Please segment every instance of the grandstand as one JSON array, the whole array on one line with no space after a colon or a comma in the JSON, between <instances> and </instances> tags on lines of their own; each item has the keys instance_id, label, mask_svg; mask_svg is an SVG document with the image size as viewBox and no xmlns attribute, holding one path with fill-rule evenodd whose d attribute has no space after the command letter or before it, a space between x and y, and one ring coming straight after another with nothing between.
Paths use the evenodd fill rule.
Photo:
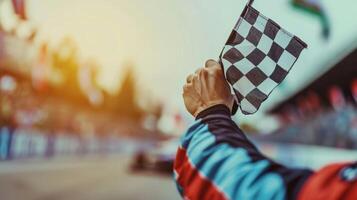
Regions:
<instances>
[{"instance_id":1,"label":"grandstand","mask_svg":"<svg viewBox=\"0 0 357 200\"><path fill-rule=\"evenodd\" d=\"M357 70L356 64L357 62L357 50L354 50L331 69L299 91L295 94L271 108L270 113L278 117L283 125L282 127L269 137L275 141L300 143L305 144L326 146L340 148L357 149L357 125L356 92Z\"/></svg>"}]
</instances>

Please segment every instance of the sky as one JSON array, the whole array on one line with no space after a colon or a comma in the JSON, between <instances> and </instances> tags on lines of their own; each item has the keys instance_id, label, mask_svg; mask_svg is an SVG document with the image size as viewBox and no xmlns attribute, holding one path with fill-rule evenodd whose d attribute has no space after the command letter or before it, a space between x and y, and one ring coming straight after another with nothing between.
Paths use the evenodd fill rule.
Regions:
<instances>
[{"instance_id":1,"label":"sky","mask_svg":"<svg viewBox=\"0 0 357 200\"><path fill-rule=\"evenodd\" d=\"M231 30L235 24L246 2L242 0L100 0L28 0L28 12L31 23L39 29L40 38L55 44L66 36L72 37L79 45L81 57L85 59L94 58L101 64L100 75L100 84L113 91L122 79L122 75L126 64L131 62L135 67L140 93L144 95L148 94L174 107L183 108L181 97L181 91L187 75L203 65L206 59L212 58L216 60ZM254 6L263 13L281 24L284 28L297 35L309 44L309 48L305 51L282 86L276 90L263 106L262 112L310 82L313 78L329 69L332 65L357 45L357 21L353 19L357 5L357 0L344 0L344 4L334 0L326 0L322 1L328 13L332 29L331 38L327 41L323 40L320 33L321 27L318 19L295 9L289 4L289 0L256 0Z\"/></svg>"}]
</instances>

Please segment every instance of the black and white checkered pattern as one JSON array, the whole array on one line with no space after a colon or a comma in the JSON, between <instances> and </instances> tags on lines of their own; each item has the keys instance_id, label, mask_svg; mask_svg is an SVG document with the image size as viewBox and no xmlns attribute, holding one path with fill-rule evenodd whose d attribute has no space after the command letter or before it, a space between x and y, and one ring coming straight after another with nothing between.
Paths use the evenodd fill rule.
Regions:
<instances>
[{"instance_id":1,"label":"black and white checkered pattern","mask_svg":"<svg viewBox=\"0 0 357 200\"><path fill-rule=\"evenodd\" d=\"M221 54L220 58L225 74L227 80L230 84L237 98L238 103L241 109L244 114L253 114L258 110L262 102L266 100L275 87L281 83L297 60L302 50L308 46L298 38L289 33L283 29L276 23L261 14L248 4L231 34Z\"/></svg>"}]
</instances>

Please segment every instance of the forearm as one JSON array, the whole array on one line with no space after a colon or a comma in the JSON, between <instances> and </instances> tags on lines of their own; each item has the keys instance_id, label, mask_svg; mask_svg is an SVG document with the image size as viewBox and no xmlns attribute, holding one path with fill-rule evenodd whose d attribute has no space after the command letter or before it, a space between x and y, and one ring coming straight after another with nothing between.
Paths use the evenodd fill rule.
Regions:
<instances>
[{"instance_id":1,"label":"forearm","mask_svg":"<svg viewBox=\"0 0 357 200\"><path fill-rule=\"evenodd\" d=\"M179 148L174 167L178 185L182 190L183 195L191 199L227 199L277 199L294 198L299 189L311 172L307 170L292 170L278 164L268 159L260 153L257 149L246 137L231 119L229 109L222 105L218 105L210 108L200 113L196 122L187 132L183 137Z\"/></svg>"}]
</instances>

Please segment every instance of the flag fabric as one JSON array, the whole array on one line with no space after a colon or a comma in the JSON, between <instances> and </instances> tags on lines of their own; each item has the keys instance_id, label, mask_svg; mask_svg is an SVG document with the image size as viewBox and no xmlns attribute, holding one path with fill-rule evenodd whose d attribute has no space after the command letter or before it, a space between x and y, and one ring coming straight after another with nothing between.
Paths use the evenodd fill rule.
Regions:
<instances>
[{"instance_id":1,"label":"flag fabric","mask_svg":"<svg viewBox=\"0 0 357 200\"><path fill-rule=\"evenodd\" d=\"M263 15L251 6L251 0L245 8L222 51L220 57L220 61L223 67L226 79L229 83L236 98L236 102L244 114L253 114L258 110L262 102L266 100L275 87L279 85L284 79L299 57L303 49L308 46L302 40L286 31L273 21Z\"/></svg>"},{"instance_id":2,"label":"flag fabric","mask_svg":"<svg viewBox=\"0 0 357 200\"><path fill-rule=\"evenodd\" d=\"M14 12L22 19L27 19L26 11L25 6L25 0L12 0L12 4L14 9Z\"/></svg>"}]
</instances>

